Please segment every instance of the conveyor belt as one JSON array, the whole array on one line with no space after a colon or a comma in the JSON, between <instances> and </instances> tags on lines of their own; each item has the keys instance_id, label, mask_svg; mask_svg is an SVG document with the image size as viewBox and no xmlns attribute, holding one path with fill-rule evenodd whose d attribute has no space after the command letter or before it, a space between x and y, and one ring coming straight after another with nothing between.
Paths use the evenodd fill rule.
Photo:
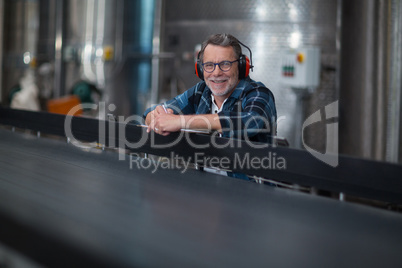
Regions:
<instances>
[{"instance_id":1,"label":"conveyor belt","mask_svg":"<svg viewBox=\"0 0 402 268\"><path fill-rule=\"evenodd\" d=\"M152 169L130 168L129 158L119 162L117 153L98 150L86 151L61 141L45 139L0 129L0 243L16 250L42 264L53 267L71 267L95 265L99 267L139 266L176 267L402 267L402 214L301 193L193 170L182 173L178 170L160 169L152 174Z\"/></svg>"},{"instance_id":2,"label":"conveyor belt","mask_svg":"<svg viewBox=\"0 0 402 268\"><path fill-rule=\"evenodd\" d=\"M357 158L341 155L337 156L339 164L335 167L329 165L316 158L307 151L288 148L274 147L263 144L254 144L244 141L218 137L214 135L207 135L184 132L172 133L166 137L153 133L146 133L145 128L128 122L101 121L93 118L73 117L43 112L35 112L5 108L0 106L0 125L6 125L79 140L99 143L108 147L117 147L127 149L133 152L138 152L170 157L172 152L178 156L196 161L198 165L203 165L205 159L211 159L229 163L222 168L245 174L308 187L374 200L384 201L393 204L402 204L402 165ZM272 165L267 165L270 157L274 155L272 163L278 163L275 158L283 163L282 168ZM253 160L261 161L262 164L253 165ZM197 155L201 155L201 161L196 160Z\"/></svg>"}]
</instances>

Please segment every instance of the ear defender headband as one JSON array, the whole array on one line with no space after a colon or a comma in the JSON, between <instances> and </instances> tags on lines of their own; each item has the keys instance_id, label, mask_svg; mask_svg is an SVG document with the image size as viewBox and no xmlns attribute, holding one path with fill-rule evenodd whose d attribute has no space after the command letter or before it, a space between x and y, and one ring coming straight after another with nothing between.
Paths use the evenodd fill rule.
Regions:
<instances>
[{"instance_id":1,"label":"ear defender headband","mask_svg":"<svg viewBox=\"0 0 402 268\"><path fill-rule=\"evenodd\" d=\"M239 41L238 41L243 47L247 48L250 54L250 60L246 55L242 54L241 53L238 64L239 68L239 79L241 79L245 78L249 75L250 69L253 71L252 58L252 53L251 49ZM205 46L202 51L199 52L197 56L197 60L195 64L195 74L202 80L204 80L204 77L202 67L202 63L200 57L201 52L205 51Z\"/></svg>"}]
</instances>

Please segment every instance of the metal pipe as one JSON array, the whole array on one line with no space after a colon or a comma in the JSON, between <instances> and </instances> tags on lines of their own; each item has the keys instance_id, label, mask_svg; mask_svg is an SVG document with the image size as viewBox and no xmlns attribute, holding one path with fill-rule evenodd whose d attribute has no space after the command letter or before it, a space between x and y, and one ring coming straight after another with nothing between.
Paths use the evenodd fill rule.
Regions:
<instances>
[{"instance_id":1,"label":"metal pipe","mask_svg":"<svg viewBox=\"0 0 402 268\"><path fill-rule=\"evenodd\" d=\"M63 84L64 77L63 72L64 72L62 55L63 49L63 12L64 0L56 0L55 11L56 16L55 21L55 59L54 82L54 92L53 98L57 98L64 95L64 82Z\"/></svg>"},{"instance_id":2,"label":"metal pipe","mask_svg":"<svg viewBox=\"0 0 402 268\"><path fill-rule=\"evenodd\" d=\"M374 0L367 0L365 3L365 7L363 13L365 19L364 24L364 32L363 36L365 37L364 65L362 70L364 75L363 80L364 87L361 92L362 99L361 106L362 104L361 114L362 112L361 124L362 132L365 136L362 140L362 156L364 157L371 158L373 153L373 146L372 142L374 134L372 130L374 129L373 114L373 103L374 92L373 75L375 71L375 65L373 53L376 48L374 42L374 20L372 19L375 9L375 4Z\"/></svg>"},{"instance_id":3,"label":"metal pipe","mask_svg":"<svg viewBox=\"0 0 402 268\"><path fill-rule=\"evenodd\" d=\"M95 4L94 0L88 0L86 6L85 32L85 48L84 46L82 61L84 78L92 82L96 82L96 76L92 69L92 65L93 43L94 20L95 12Z\"/></svg>"},{"instance_id":4,"label":"metal pipe","mask_svg":"<svg viewBox=\"0 0 402 268\"><path fill-rule=\"evenodd\" d=\"M160 52L160 41L161 27L162 5L162 0L155 0L155 9L154 20L153 39L153 43L152 54L157 56ZM154 57L152 60L152 67L151 90L150 102L147 106L158 103L159 80L159 64L160 60L159 57Z\"/></svg>"},{"instance_id":5,"label":"metal pipe","mask_svg":"<svg viewBox=\"0 0 402 268\"><path fill-rule=\"evenodd\" d=\"M340 77L340 102L342 106L339 121L341 126L340 141L341 153L379 160L384 160L385 145L384 136L385 121L387 116L385 111L388 77L388 57L387 53L389 33L383 30L387 28L386 1L360 0L358 1L343 1L343 11L347 11L342 14L342 45Z\"/></svg>"},{"instance_id":6,"label":"metal pipe","mask_svg":"<svg viewBox=\"0 0 402 268\"><path fill-rule=\"evenodd\" d=\"M95 45L96 53L95 51L96 58L95 62L96 74L96 85L101 88L105 88L105 78L104 63L100 55L97 54L98 50L102 50L102 54L103 52L103 45L105 37L105 19L106 5L105 0L98 0L97 6L96 23L96 30Z\"/></svg>"},{"instance_id":7,"label":"metal pipe","mask_svg":"<svg viewBox=\"0 0 402 268\"><path fill-rule=\"evenodd\" d=\"M124 31L123 33L124 27L124 1L122 0L118 0L116 3L116 23L115 34L116 32L115 39L115 49L114 47L115 55L115 61L117 65L122 64L123 56L123 43Z\"/></svg>"},{"instance_id":8,"label":"metal pipe","mask_svg":"<svg viewBox=\"0 0 402 268\"><path fill-rule=\"evenodd\" d=\"M386 95L388 90L389 78L389 57L388 52L391 38L388 29L389 21L388 10L389 2L383 0L377 2L376 10L378 18L376 31L377 31L376 39L377 47L377 54L373 57L376 62L376 81L373 83L376 87L374 98L373 105L377 112L377 114L374 128L375 134L373 141L373 155L376 160L385 160L385 152L386 142L384 142L386 133L387 108L387 102Z\"/></svg>"},{"instance_id":9,"label":"metal pipe","mask_svg":"<svg viewBox=\"0 0 402 268\"><path fill-rule=\"evenodd\" d=\"M341 57L342 45L342 19L343 1L345 0L337 0L337 8L336 29L336 55L338 59L342 58ZM340 70L341 68L340 59L336 63L336 70L338 70L336 73L335 85L336 93L336 99L339 100L340 96L340 84L341 74Z\"/></svg>"},{"instance_id":10,"label":"metal pipe","mask_svg":"<svg viewBox=\"0 0 402 268\"><path fill-rule=\"evenodd\" d=\"M391 35L393 39L391 43L391 61L389 97L389 104L387 129L386 160L392 162L398 162L399 158L400 128L401 102L402 78L402 49L400 44L402 43L402 3L398 0L392 0L392 30Z\"/></svg>"},{"instance_id":11,"label":"metal pipe","mask_svg":"<svg viewBox=\"0 0 402 268\"><path fill-rule=\"evenodd\" d=\"M3 42L1 41L0 44L0 103L2 103L2 99L3 95L2 87L3 81L2 82L3 64ZM0 0L0 40L3 40L4 40L4 31L3 33L4 25L4 0Z\"/></svg>"}]
</instances>

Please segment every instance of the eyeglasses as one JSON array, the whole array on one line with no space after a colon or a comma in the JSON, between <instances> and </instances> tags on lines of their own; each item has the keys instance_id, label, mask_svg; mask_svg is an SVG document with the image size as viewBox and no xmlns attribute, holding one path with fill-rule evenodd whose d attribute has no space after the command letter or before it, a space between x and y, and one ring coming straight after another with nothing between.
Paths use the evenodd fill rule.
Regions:
<instances>
[{"instance_id":1,"label":"eyeglasses","mask_svg":"<svg viewBox=\"0 0 402 268\"><path fill-rule=\"evenodd\" d=\"M233 63L238 61L240 60L235 60L233 61L223 61L219 63L207 62L202 64L203 68L206 72L211 73L215 70L216 65L218 65L221 71L226 72L230 70L231 68Z\"/></svg>"}]
</instances>

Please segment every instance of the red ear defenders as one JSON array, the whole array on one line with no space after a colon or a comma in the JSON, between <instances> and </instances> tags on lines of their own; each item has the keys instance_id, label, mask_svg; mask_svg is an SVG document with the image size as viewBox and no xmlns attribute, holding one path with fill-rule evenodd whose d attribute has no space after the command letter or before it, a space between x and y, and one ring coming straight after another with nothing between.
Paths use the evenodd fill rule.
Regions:
<instances>
[{"instance_id":1,"label":"red ear defenders","mask_svg":"<svg viewBox=\"0 0 402 268\"><path fill-rule=\"evenodd\" d=\"M246 78L249 74L251 68L251 70L253 69L252 60L250 62L250 60L246 55L242 54L239 59L238 65L239 69L239 79L241 79ZM197 60L195 64L195 74L202 80L204 80L204 78L201 59L199 58L201 53L198 53ZM250 53L250 57L252 57L252 53L250 49L246 46L240 42L239 43L248 49Z\"/></svg>"}]
</instances>

